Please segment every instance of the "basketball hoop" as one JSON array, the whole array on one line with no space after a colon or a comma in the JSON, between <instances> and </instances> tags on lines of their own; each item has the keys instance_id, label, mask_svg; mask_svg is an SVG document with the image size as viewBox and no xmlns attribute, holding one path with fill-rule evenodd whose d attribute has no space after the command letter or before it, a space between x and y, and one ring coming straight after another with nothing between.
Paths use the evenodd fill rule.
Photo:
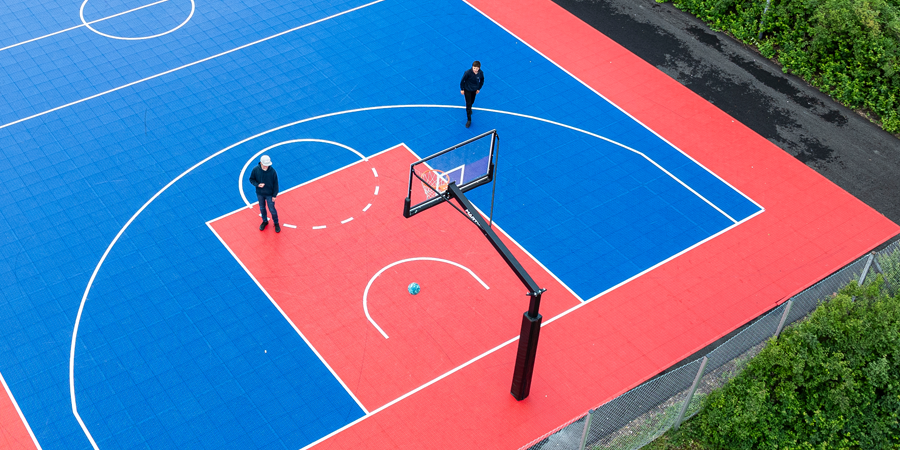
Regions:
<instances>
[{"instance_id":1,"label":"basketball hoop","mask_svg":"<svg viewBox=\"0 0 900 450\"><path fill-rule=\"evenodd\" d=\"M496 164L495 159L499 145L499 137L496 130L491 130L410 164L410 170L407 194L404 203L404 217L408 218L424 210L450 200L450 184L455 183L456 187L463 193L492 181ZM415 187L418 183L422 188Z\"/></svg>"},{"instance_id":2,"label":"basketball hoop","mask_svg":"<svg viewBox=\"0 0 900 450\"><path fill-rule=\"evenodd\" d=\"M426 200L435 197L440 193L441 194L445 193L449 185L449 181L443 171L436 169L430 169L420 174L420 181L422 182L422 186L425 192Z\"/></svg>"}]
</instances>

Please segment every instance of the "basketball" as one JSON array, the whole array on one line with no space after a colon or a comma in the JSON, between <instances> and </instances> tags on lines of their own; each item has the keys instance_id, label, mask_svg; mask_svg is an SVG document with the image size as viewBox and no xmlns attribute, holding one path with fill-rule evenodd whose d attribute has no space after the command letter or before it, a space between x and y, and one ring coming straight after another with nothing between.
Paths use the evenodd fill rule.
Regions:
<instances>
[{"instance_id":1,"label":"basketball","mask_svg":"<svg viewBox=\"0 0 900 450\"><path fill-rule=\"evenodd\" d=\"M416 283L414 282L408 285L408 292L413 295L419 294L420 290L420 286Z\"/></svg>"}]
</instances>

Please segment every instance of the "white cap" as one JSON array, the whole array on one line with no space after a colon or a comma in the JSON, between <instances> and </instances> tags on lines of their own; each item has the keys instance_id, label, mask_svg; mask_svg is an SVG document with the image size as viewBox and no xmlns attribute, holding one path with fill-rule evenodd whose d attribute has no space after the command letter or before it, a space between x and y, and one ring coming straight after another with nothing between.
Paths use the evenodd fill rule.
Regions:
<instances>
[{"instance_id":1,"label":"white cap","mask_svg":"<svg viewBox=\"0 0 900 450\"><path fill-rule=\"evenodd\" d=\"M270 157L267 155L263 155L260 161L261 165L266 166L271 166L272 164Z\"/></svg>"}]
</instances>

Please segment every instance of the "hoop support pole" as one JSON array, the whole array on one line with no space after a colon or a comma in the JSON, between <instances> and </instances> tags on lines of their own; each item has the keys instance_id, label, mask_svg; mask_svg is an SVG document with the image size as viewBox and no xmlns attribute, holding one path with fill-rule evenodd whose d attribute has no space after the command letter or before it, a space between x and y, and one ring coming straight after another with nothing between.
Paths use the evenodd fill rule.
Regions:
<instances>
[{"instance_id":1,"label":"hoop support pole","mask_svg":"<svg viewBox=\"0 0 900 450\"><path fill-rule=\"evenodd\" d=\"M524 314L521 330L512 385L511 393L517 400L521 401L529 395L542 318L539 312L539 308L542 294L546 290L539 287L510 251L454 182L450 182L447 191L449 197L456 200L463 209L470 220L475 224L521 281L530 291L526 294L531 297L529 304L529 310Z\"/></svg>"},{"instance_id":2,"label":"hoop support pole","mask_svg":"<svg viewBox=\"0 0 900 450\"><path fill-rule=\"evenodd\" d=\"M495 194L497 182L496 177L497 175L496 170L499 163L499 135L495 133L492 139L492 152L494 152L493 163L489 169L489 177L492 181L492 188L491 205L488 225L492 228L492 219L494 206Z\"/></svg>"}]
</instances>

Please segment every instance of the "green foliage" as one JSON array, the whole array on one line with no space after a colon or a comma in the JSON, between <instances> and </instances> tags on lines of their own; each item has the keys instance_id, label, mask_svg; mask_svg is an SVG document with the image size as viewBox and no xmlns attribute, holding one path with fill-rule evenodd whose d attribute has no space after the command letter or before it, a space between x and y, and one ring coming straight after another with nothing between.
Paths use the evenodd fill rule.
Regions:
<instances>
[{"instance_id":1,"label":"green foliage","mask_svg":"<svg viewBox=\"0 0 900 450\"><path fill-rule=\"evenodd\" d=\"M876 114L887 132L900 133L900 0L772 0L763 20L766 0L674 0L674 6L698 16L716 30L726 31L745 43L757 46L764 57L777 59L781 63L785 72L793 72L847 106ZM761 31L764 38L757 39Z\"/></svg>"},{"instance_id":2,"label":"green foliage","mask_svg":"<svg viewBox=\"0 0 900 450\"><path fill-rule=\"evenodd\" d=\"M890 298L882 293L883 281L880 277L875 282L863 287L849 286L814 311L808 319L786 329L777 340L772 340L747 366L744 371L707 397L702 409L685 432L709 449L900 449L900 311L900 296Z\"/></svg>"}]
</instances>

